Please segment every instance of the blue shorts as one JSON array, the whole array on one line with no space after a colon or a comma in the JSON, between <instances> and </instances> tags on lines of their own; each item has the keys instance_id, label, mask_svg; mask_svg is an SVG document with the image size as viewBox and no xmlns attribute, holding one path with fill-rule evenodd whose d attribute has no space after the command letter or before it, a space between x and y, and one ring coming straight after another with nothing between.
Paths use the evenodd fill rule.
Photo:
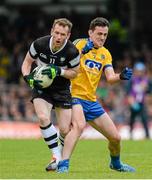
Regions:
<instances>
[{"instance_id":1,"label":"blue shorts","mask_svg":"<svg viewBox=\"0 0 152 180\"><path fill-rule=\"evenodd\" d=\"M84 114L87 121L89 121L93 120L97 118L103 114L105 113L105 111L102 107L98 101L94 102L86 100L84 100L77 98L72 98L72 105L76 105L79 104L83 107Z\"/></svg>"}]
</instances>

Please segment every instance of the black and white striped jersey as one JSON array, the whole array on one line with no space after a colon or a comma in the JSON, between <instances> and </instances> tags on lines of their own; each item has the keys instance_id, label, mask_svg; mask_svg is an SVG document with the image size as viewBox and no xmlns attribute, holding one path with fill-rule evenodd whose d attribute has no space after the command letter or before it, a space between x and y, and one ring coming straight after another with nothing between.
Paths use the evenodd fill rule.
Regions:
<instances>
[{"instance_id":1,"label":"black and white striped jersey","mask_svg":"<svg viewBox=\"0 0 152 180\"><path fill-rule=\"evenodd\" d=\"M65 69L69 68L73 68L79 65L80 61L80 57L79 52L76 47L75 47L71 41L67 40L62 47L58 51L54 52L52 51L51 44L52 44L52 40L51 36L48 35L37 39L32 43L30 47L29 52L32 58L35 59L35 63L39 66L47 64L53 64L57 66L61 67ZM46 89L56 89L54 90L61 89L69 89L70 84L70 80L60 76L55 78L51 86Z\"/></svg>"}]
</instances>

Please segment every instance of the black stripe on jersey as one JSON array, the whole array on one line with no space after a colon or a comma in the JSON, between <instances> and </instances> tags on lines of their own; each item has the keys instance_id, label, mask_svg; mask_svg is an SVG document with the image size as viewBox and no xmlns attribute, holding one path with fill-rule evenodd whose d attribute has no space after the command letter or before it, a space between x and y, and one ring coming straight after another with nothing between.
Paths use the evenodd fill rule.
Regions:
<instances>
[{"instance_id":1,"label":"black stripe on jersey","mask_svg":"<svg viewBox=\"0 0 152 180\"><path fill-rule=\"evenodd\" d=\"M58 146L58 143L56 142L50 145L48 145L49 149L50 149L54 148Z\"/></svg>"},{"instance_id":2,"label":"black stripe on jersey","mask_svg":"<svg viewBox=\"0 0 152 180\"><path fill-rule=\"evenodd\" d=\"M49 137L43 139L46 141L50 141L56 138L57 138L57 133Z\"/></svg>"}]
</instances>

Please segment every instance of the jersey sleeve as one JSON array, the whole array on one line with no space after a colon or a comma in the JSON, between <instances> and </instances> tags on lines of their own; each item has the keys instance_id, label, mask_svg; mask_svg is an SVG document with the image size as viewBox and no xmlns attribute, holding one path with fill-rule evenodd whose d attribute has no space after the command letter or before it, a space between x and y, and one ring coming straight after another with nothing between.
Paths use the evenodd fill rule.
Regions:
<instances>
[{"instance_id":1,"label":"jersey sleeve","mask_svg":"<svg viewBox=\"0 0 152 180\"><path fill-rule=\"evenodd\" d=\"M84 39L78 39L73 42L73 43L77 49L78 49L80 54L81 54L82 50L86 44L87 40L88 39L82 38Z\"/></svg>"},{"instance_id":2,"label":"jersey sleeve","mask_svg":"<svg viewBox=\"0 0 152 180\"><path fill-rule=\"evenodd\" d=\"M111 53L107 50L106 49L105 54L106 57L103 69L103 72L106 68L110 67L113 67L112 62L112 58Z\"/></svg>"},{"instance_id":3,"label":"jersey sleeve","mask_svg":"<svg viewBox=\"0 0 152 180\"><path fill-rule=\"evenodd\" d=\"M30 56L34 59L36 59L38 56L38 42L36 39L31 45L29 51Z\"/></svg>"},{"instance_id":4,"label":"jersey sleeve","mask_svg":"<svg viewBox=\"0 0 152 180\"><path fill-rule=\"evenodd\" d=\"M78 50L76 50L78 49L74 47L70 49L68 57L69 61L68 62L68 66L67 64L68 68L73 68L79 65L80 63L80 55Z\"/></svg>"}]
</instances>

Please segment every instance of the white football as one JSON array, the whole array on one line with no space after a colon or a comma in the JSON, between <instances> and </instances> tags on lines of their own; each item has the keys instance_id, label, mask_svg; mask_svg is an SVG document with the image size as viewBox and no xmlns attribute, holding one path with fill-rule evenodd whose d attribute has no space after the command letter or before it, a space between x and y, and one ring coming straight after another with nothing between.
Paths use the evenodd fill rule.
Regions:
<instances>
[{"instance_id":1,"label":"white football","mask_svg":"<svg viewBox=\"0 0 152 180\"><path fill-rule=\"evenodd\" d=\"M36 67L33 71L34 71L34 77L33 75L34 80L39 80L43 81L39 84L43 87L41 88L46 88L50 86L53 82L53 79L51 79L47 76L49 75L44 75L42 74L42 70L46 69L48 67L46 66L40 66Z\"/></svg>"}]
</instances>

